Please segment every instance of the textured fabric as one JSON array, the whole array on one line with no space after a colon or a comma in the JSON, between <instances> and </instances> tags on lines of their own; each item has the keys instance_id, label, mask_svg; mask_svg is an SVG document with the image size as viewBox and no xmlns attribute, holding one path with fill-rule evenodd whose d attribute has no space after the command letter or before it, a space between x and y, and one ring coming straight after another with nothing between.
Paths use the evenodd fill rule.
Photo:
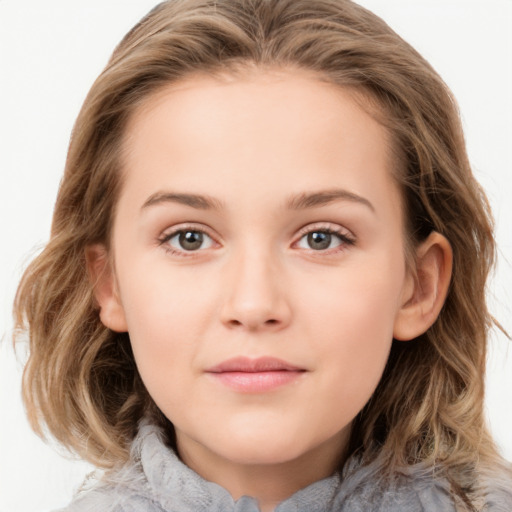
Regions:
<instances>
[{"instance_id":1,"label":"textured fabric","mask_svg":"<svg viewBox=\"0 0 512 512\"><path fill-rule=\"evenodd\" d=\"M109 478L80 493L73 503L62 512L259 512L257 501L246 495L235 502L228 492L217 484L206 481L180 461L176 454L164 444L160 431L152 425L143 425L133 445L132 462ZM371 466L359 467L357 461L352 459L347 462L341 477L336 475L315 483L291 496L276 508L276 512L457 512L456 507L451 498L448 483L443 479L436 479L431 472L417 468L411 469L397 476L393 483L384 489L376 483L376 468ZM487 503L482 510L493 512L512 512L512 486L505 480L501 483L493 483L487 493Z\"/></svg>"}]
</instances>

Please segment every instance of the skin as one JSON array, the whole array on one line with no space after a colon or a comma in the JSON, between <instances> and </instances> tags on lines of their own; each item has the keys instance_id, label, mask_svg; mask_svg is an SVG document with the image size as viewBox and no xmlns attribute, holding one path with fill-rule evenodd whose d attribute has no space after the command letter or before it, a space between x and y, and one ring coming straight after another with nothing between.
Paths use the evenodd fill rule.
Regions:
<instances>
[{"instance_id":1,"label":"skin","mask_svg":"<svg viewBox=\"0 0 512 512\"><path fill-rule=\"evenodd\" d=\"M388 132L358 105L351 93L296 70L270 70L213 78L194 75L151 96L132 118L126 133L123 183L113 227L112 255L101 246L90 247L87 256L91 273L99 278L95 289L103 323L115 331L128 331L140 373L152 398L175 426L179 453L183 461L202 476L227 488L235 499L245 494L256 496L266 512L295 491L331 474L343 459L352 421L369 399L381 378L393 337L407 340L423 332L434 320L443 302L451 265L449 244L436 233L418 251L419 282L406 268L401 195L392 175L393 165ZM262 392L242 392L222 383L207 370L235 356L279 358L301 369L300 375L285 384ZM204 233L202 245L189 251L180 244L186 231ZM327 249L311 246L310 232L331 241Z\"/></svg>"}]
</instances>

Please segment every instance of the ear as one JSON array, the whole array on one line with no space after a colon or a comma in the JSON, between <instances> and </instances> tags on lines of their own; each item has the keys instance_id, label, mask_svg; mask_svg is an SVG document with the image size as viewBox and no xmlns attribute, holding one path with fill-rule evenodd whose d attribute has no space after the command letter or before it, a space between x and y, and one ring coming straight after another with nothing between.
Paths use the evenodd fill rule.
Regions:
<instances>
[{"instance_id":1,"label":"ear","mask_svg":"<svg viewBox=\"0 0 512 512\"><path fill-rule=\"evenodd\" d=\"M395 320L393 337L396 339L404 341L413 339L427 331L437 318L447 297L452 271L452 264L453 256L451 247L447 239L437 232L432 232L426 240L419 245L415 255L416 275L409 275L410 282L406 287L402 304Z\"/></svg>"},{"instance_id":2,"label":"ear","mask_svg":"<svg viewBox=\"0 0 512 512\"><path fill-rule=\"evenodd\" d=\"M100 244L96 244L87 247L85 251L85 255L88 274L92 284L95 298L100 310L100 319L103 324L110 329L117 332L127 332L126 320L124 310L118 294L115 276L106 248Z\"/></svg>"}]
</instances>

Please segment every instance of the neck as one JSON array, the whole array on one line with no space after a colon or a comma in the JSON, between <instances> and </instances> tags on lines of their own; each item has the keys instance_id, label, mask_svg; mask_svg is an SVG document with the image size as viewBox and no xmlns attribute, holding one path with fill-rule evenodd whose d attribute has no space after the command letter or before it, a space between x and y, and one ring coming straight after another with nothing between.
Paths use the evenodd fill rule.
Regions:
<instances>
[{"instance_id":1,"label":"neck","mask_svg":"<svg viewBox=\"0 0 512 512\"><path fill-rule=\"evenodd\" d=\"M348 441L348 431L341 434L310 451L291 460L268 464L236 462L214 454L200 444L178 443L178 449L183 462L205 479L223 487L230 493L234 500L238 500L241 496L249 496L257 499L261 512L272 512L283 501L298 491L313 483L328 477L332 475L343 461L343 454Z\"/></svg>"}]
</instances>

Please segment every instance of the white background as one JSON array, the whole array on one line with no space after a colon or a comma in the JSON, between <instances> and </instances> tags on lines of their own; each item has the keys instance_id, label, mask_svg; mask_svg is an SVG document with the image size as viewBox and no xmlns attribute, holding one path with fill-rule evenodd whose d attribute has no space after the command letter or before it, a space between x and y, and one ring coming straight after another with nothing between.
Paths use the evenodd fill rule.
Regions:
<instances>
[{"instance_id":1,"label":"white background","mask_svg":"<svg viewBox=\"0 0 512 512\"><path fill-rule=\"evenodd\" d=\"M0 512L25 512L44 511L66 505L89 466L64 459L32 434L27 426L20 400L20 355L17 363L9 346L12 326L11 305L17 282L25 265L48 238L52 207L63 168L68 140L75 117L90 86L105 64L114 46L131 26L155 4L154 0L0 0L0 334L3 338L0 348ZM512 228L512 202L509 197L512 193L512 0L363 0L363 4L381 16L432 63L455 93L462 112L470 157L477 176L487 191L495 214L500 255L498 269L489 291L489 298L495 315L508 331L512 333ZM512 359L505 336L496 331L492 337L488 366L487 410L492 430L505 456L512 460Z\"/></svg>"}]
</instances>

